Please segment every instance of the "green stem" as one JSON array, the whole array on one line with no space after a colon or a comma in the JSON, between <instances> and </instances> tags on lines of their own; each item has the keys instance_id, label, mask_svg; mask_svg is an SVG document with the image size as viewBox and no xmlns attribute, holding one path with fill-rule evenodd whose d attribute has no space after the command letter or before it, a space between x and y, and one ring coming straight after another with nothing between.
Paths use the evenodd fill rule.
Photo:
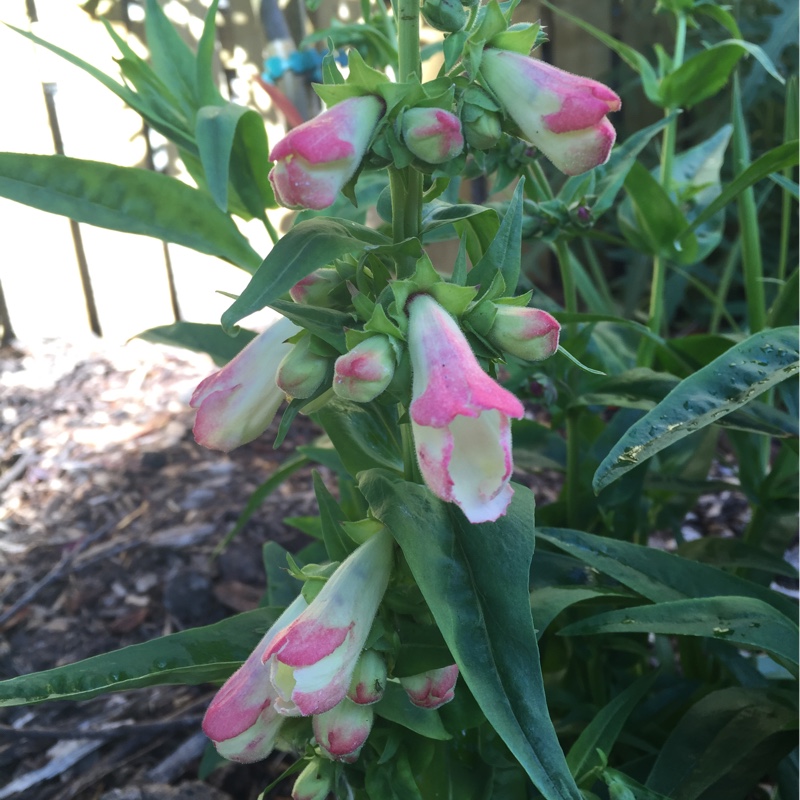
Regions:
<instances>
[{"instance_id":1,"label":"green stem","mask_svg":"<svg viewBox=\"0 0 800 800\"><path fill-rule=\"evenodd\" d=\"M561 276L564 296L564 302L565 310L569 313L577 313L577 291L571 261L571 254L567 244L562 238L555 241L555 248ZM572 334L573 332L572 328L576 323L569 323L569 328Z\"/></svg>"},{"instance_id":2,"label":"green stem","mask_svg":"<svg viewBox=\"0 0 800 800\"><path fill-rule=\"evenodd\" d=\"M405 239L419 236L421 224L422 198L422 175L411 167L407 167L401 170L390 168L390 189L392 201L393 227L393 241L397 243ZM420 45L419 40L419 0L398 0L394 8L398 37L398 81L402 83L421 78ZM397 258L397 276L403 279L413 273L414 267L413 257Z\"/></svg>"},{"instance_id":3,"label":"green stem","mask_svg":"<svg viewBox=\"0 0 800 800\"><path fill-rule=\"evenodd\" d=\"M746 296L748 325L751 334L762 330L766 324L766 305L764 289L763 272L757 207L753 188L749 187L740 193L737 201ZM735 173L740 174L750 165L750 149L741 101L740 87L738 74L734 74L733 91L733 135L732 139Z\"/></svg>"},{"instance_id":4,"label":"green stem","mask_svg":"<svg viewBox=\"0 0 800 800\"><path fill-rule=\"evenodd\" d=\"M273 245L277 243L280 237L277 231L270 221L266 213L265 213L262 220Z\"/></svg>"},{"instance_id":5,"label":"green stem","mask_svg":"<svg viewBox=\"0 0 800 800\"><path fill-rule=\"evenodd\" d=\"M578 517L579 504L578 499L578 489L580 477L581 449L578 427L580 413L579 409L573 408L566 412L566 435L567 453L564 495L566 510L567 525L571 528L578 528L580 523Z\"/></svg>"},{"instance_id":6,"label":"green stem","mask_svg":"<svg viewBox=\"0 0 800 800\"><path fill-rule=\"evenodd\" d=\"M658 336L662 335L664 316L664 299L667 263L661 255L655 255L653 261L653 265L647 327ZM666 126L663 133L660 166L660 183L668 194L672 188L672 177L677 137L677 118L673 118ZM673 53L672 68L673 73L680 68L684 60L686 39L687 23L686 15L681 11L677 13L677 25L675 45ZM637 356L637 365L645 367L652 366L656 345L652 339L642 339ZM675 108L665 108L665 115L672 113Z\"/></svg>"}]
</instances>

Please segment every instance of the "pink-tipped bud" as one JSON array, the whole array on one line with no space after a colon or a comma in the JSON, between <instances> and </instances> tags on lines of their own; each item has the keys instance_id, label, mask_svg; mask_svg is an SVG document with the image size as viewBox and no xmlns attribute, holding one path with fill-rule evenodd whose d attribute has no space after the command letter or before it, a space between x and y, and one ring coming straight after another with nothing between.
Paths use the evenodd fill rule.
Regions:
<instances>
[{"instance_id":1,"label":"pink-tipped bud","mask_svg":"<svg viewBox=\"0 0 800 800\"><path fill-rule=\"evenodd\" d=\"M371 706L357 704L346 698L328 712L313 716L312 726L317 743L325 755L332 759L351 763L355 762L372 728L374 713Z\"/></svg>"},{"instance_id":2,"label":"pink-tipped bud","mask_svg":"<svg viewBox=\"0 0 800 800\"><path fill-rule=\"evenodd\" d=\"M311 337L305 336L293 346L292 350L285 356L278 368L276 379L277 386L290 397L304 399L312 396L319 387L327 374L329 359L315 353L310 349Z\"/></svg>"},{"instance_id":3,"label":"pink-tipped bud","mask_svg":"<svg viewBox=\"0 0 800 800\"><path fill-rule=\"evenodd\" d=\"M450 112L436 108L413 108L405 111L402 118L402 137L409 150L416 156L427 163L436 164L444 163L459 155L463 151L464 141L460 119Z\"/></svg>"},{"instance_id":4,"label":"pink-tipped bud","mask_svg":"<svg viewBox=\"0 0 800 800\"><path fill-rule=\"evenodd\" d=\"M290 131L272 150L269 158L276 163L268 175L277 200L286 207L295 208L323 209L333 204L339 192L355 173L365 154L374 130L385 109L383 101L376 96L361 96L346 99Z\"/></svg>"},{"instance_id":5,"label":"pink-tipped bud","mask_svg":"<svg viewBox=\"0 0 800 800\"><path fill-rule=\"evenodd\" d=\"M396 358L388 337L384 335L377 335L364 340L347 353L337 358L334 368L333 390L341 398L355 402L364 403L371 401L386 389L394 376Z\"/></svg>"},{"instance_id":6,"label":"pink-tipped bud","mask_svg":"<svg viewBox=\"0 0 800 800\"><path fill-rule=\"evenodd\" d=\"M302 771L296 779L291 796L292 800L325 800L331 792L333 782L332 767L330 762L314 757Z\"/></svg>"},{"instance_id":7,"label":"pink-tipped bud","mask_svg":"<svg viewBox=\"0 0 800 800\"><path fill-rule=\"evenodd\" d=\"M387 679L387 667L385 659L377 652L373 650L367 650L361 654L348 691L348 697L354 702L361 705L367 705L375 703L381 700L385 690Z\"/></svg>"},{"instance_id":8,"label":"pink-tipped bud","mask_svg":"<svg viewBox=\"0 0 800 800\"><path fill-rule=\"evenodd\" d=\"M435 709L451 701L454 696L454 689L459 673L458 668L456 664L443 668L400 679L400 683L413 704L419 707L429 709Z\"/></svg>"},{"instance_id":9,"label":"pink-tipped bud","mask_svg":"<svg viewBox=\"0 0 800 800\"><path fill-rule=\"evenodd\" d=\"M535 144L556 167L567 175L578 175L606 162L616 137L615 130L606 117L606 113L619 110L621 99L608 87L596 81L569 73L536 59L513 52L489 48L484 51L480 68L481 78L501 103L506 113L512 118L527 140Z\"/></svg>"},{"instance_id":10,"label":"pink-tipped bud","mask_svg":"<svg viewBox=\"0 0 800 800\"><path fill-rule=\"evenodd\" d=\"M487 338L500 349L522 359L530 361L539 361L550 357L558 350L560 325L551 315L541 309L506 305L496 305L497 313Z\"/></svg>"},{"instance_id":11,"label":"pink-tipped bud","mask_svg":"<svg viewBox=\"0 0 800 800\"><path fill-rule=\"evenodd\" d=\"M316 306L327 306L329 295L333 287L342 282L342 279L334 268L320 268L296 283L289 292L293 301L297 303Z\"/></svg>"}]
</instances>

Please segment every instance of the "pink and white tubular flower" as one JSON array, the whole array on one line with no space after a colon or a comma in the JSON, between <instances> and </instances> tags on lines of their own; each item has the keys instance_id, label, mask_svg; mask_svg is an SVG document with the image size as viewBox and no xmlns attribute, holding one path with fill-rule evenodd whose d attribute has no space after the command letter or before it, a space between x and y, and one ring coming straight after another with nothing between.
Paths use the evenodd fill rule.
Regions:
<instances>
[{"instance_id":1,"label":"pink and white tubular flower","mask_svg":"<svg viewBox=\"0 0 800 800\"><path fill-rule=\"evenodd\" d=\"M337 569L305 612L276 635L262 655L262 661L269 671L270 680L277 694L275 705L278 712L287 716L305 716L321 714L331 709L345 698L355 669L389 580L393 559L392 537L384 528L357 548Z\"/></svg>"},{"instance_id":2,"label":"pink and white tubular flower","mask_svg":"<svg viewBox=\"0 0 800 800\"><path fill-rule=\"evenodd\" d=\"M454 688L460 672L456 664L447 667L400 679L401 685L414 705L427 709L435 709L451 701L454 697Z\"/></svg>"},{"instance_id":3,"label":"pink and white tubular flower","mask_svg":"<svg viewBox=\"0 0 800 800\"><path fill-rule=\"evenodd\" d=\"M511 393L492 380L481 368L458 324L432 297L420 293L409 301L408 347L412 365L413 380L410 413L418 463L426 485L440 499L457 504L472 523L494 521L504 514L514 492L509 483L512 471L510 418L522 418L524 411L521 402Z\"/></svg>"},{"instance_id":4,"label":"pink and white tubular flower","mask_svg":"<svg viewBox=\"0 0 800 800\"><path fill-rule=\"evenodd\" d=\"M285 396L276 383L276 376L280 362L294 347L284 341L301 330L288 319L282 317L253 340L225 366L202 381L194 391L189 405L198 410L193 430L197 442L206 447L227 452L256 438L268 428Z\"/></svg>"},{"instance_id":5,"label":"pink and white tubular flower","mask_svg":"<svg viewBox=\"0 0 800 800\"><path fill-rule=\"evenodd\" d=\"M273 749L280 726L284 719L276 710L274 702L276 694L269 678L269 674L261 662L262 653L276 634L295 619L308 605L300 595L283 613L260 641L243 665L227 680L214 697L204 717L202 727L207 736L213 741L218 752L225 758L242 763L250 763L266 758Z\"/></svg>"},{"instance_id":6,"label":"pink and white tubular flower","mask_svg":"<svg viewBox=\"0 0 800 800\"><path fill-rule=\"evenodd\" d=\"M355 173L367 149L373 132L385 109L384 102L379 98L372 95L348 98L293 129L275 145L270 154L270 160L276 162L268 175L277 200L287 208L306 208L318 210L332 205L341 189Z\"/></svg>"},{"instance_id":7,"label":"pink and white tubular flower","mask_svg":"<svg viewBox=\"0 0 800 800\"><path fill-rule=\"evenodd\" d=\"M606 162L616 137L616 131L606 117L607 112L620 110L621 99L607 86L591 79L574 75L536 59L513 52L489 48L484 51L479 74L520 129L526 139L536 145L559 170L568 175L578 175Z\"/></svg>"}]
</instances>

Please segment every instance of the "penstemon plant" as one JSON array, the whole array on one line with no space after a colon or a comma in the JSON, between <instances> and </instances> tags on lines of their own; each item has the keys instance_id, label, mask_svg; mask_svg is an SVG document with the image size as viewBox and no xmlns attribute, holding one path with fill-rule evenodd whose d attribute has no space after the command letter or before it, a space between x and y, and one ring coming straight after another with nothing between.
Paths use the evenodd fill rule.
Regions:
<instances>
[{"instance_id":1,"label":"penstemon plant","mask_svg":"<svg viewBox=\"0 0 800 800\"><path fill-rule=\"evenodd\" d=\"M678 111L720 93L745 52L777 74L764 50L744 40L730 12L706 0L660 3L676 20L676 51L660 55L658 72L635 50L592 29L640 75L647 98L666 112L663 119L618 145L609 115L621 108L620 97L605 84L557 69L530 55L545 39L538 23L511 21L517 3L398 0L392 11L364 4L368 62L352 47L346 78L329 52L316 91L328 109L294 128L270 150L257 114L225 102L209 78L216 3L211 5L197 55L184 51L155 0L147 0L150 45L171 53L183 80L152 70L122 43L124 84L94 73L177 145L198 189L162 176L63 158L0 154L0 190L12 198L93 223L159 236L223 257L253 274L216 329L184 322L148 334L150 338L201 342L213 353L226 333L242 344L239 354L196 387L194 438L206 447L227 452L264 434L288 399L275 435L282 442L298 412L311 417L327 436L268 479L260 499L298 467L316 460L337 475L338 501L316 474L318 541L294 556L265 546L269 583L262 608L220 623L0 684L0 704L11 705L168 683L221 683L202 726L222 758L249 764L279 750L295 754L293 798L560 800L742 798L761 781L786 800L796 784L797 606L759 573L797 578L780 556L795 532L786 533L786 509L796 500L796 388L785 381L798 370L795 272L787 276L787 233L775 297L766 302L752 187L771 172L791 203L797 148L789 121L784 142L750 165L741 97L734 85L732 125L683 153L677 150ZM667 337L667 269L702 266L722 241L720 213L733 199L739 204L749 337ZM683 542L681 522L700 494L721 488L709 475L722 424L740 461L740 480L755 512L742 540ZM594 249L600 241L651 260L651 294L641 322L623 316ZM544 242L557 257L564 305L532 290L522 237ZM563 473L562 495L534 518L534 492L511 478L544 466ZM688 27L705 14L735 37L686 57ZM420 18L443 33L439 76L422 82ZM234 226L230 215L261 218L275 244L263 261ZM459 200L462 178L490 175L505 201L486 205ZM243 318L269 306L283 317L258 336L236 328ZM279 205L301 211L289 233L279 238L265 211ZM732 131L737 154L735 176L723 190L719 164ZM445 237L458 241L451 263L434 263L429 245ZM659 166L652 173L638 158L655 136L662 136ZM647 546L651 533L673 531L678 554ZM368 195L371 186L377 224L350 204ZM141 209L149 202L168 215L157 222ZM312 36L343 46L336 28ZM547 408L549 427L529 412L538 405ZM110 180L122 185L130 202L107 190ZM24 33L89 70L77 57ZM572 251L584 247L590 275ZM616 228L603 217L617 203Z\"/></svg>"}]
</instances>

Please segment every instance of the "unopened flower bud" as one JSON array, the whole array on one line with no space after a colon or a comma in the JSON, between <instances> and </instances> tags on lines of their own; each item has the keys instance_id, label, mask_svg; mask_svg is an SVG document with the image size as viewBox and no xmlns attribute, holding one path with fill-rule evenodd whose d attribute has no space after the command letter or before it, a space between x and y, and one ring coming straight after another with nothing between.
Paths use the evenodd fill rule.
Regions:
<instances>
[{"instance_id":1,"label":"unopened flower bud","mask_svg":"<svg viewBox=\"0 0 800 800\"><path fill-rule=\"evenodd\" d=\"M486 93L476 86L470 86L464 95L461 113L464 135L468 144L475 149L486 150L493 148L499 141L502 135L501 121L498 107L494 101L490 99Z\"/></svg>"},{"instance_id":2,"label":"unopened flower bud","mask_svg":"<svg viewBox=\"0 0 800 800\"><path fill-rule=\"evenodd\" d=\"M307 335L295 344L292 349L284 358L278 368L276 379L277 386L290 397L304 399L312 396L319 387L327 374L329 359L315 353L310 349L311 337Z\"/></svg>"},{"instance_id":3,"label":"unopened flower bud","mask_svg":"<svg viewBox=\"0 0 800 800\"><path fill-rule=\"evenodd\" d=\"M268 176L278 202L289 208L323 209L333 204L339 192L355 173L366 152L373 132L385 110L384 102L376 96L359 96L346 99L293 129L272 148L270 160L276 162Z\"/></svg>"},{"instance_id":4,"label":"unopened flower bud","mask_svg":"<svg viewBox=\"0 0 800 800\"><path fill-rule=\"evenodd\" d=\"M424 0L422 7L422 14L428 23L437 30L445 32L456 32L463 29L467 20L467 13L459 0Z\"/></svg>"},{"instance_id":5,"label":"unopened flower bud","mask_svg":"<svg viewBox=\"0 0 800 800\"><path fill-rule=\"evenodd\" d=\"M485 111L475 120L464 123L464 134L467 142L471 147L481 150L488 150L494 147L500 139L502 135L501 121L499 115L493 112Z\"/></svg>"},{"instance_id":6,"label":"unopened flower bud","mask_svg":"<svg viewBox=\"0 0 800 800\"><path fill-rule=\"evenodd\" d=\"M419 707L429 709L435 709L451 701L454 696L454 689L459 672L456 664L447 667L400 679L400 683L413 704Z\"/></svg>"},{"instance_id":7,"label":"unopened flower bud","mask_svg":"<svg viewBox=\"0 0 800 800\"><path fill-rule=\"evenodd\" d=\"M412 154L424 161L433 164L444 163L459 155L463 151L464 141L459 118L450 112L437 108L413 108L405 111L402 118L402 134L404 142Z\"/></svg>"},{"instance_id":8,"label":"unopened flower bud","mask_svg":"<svg viewBox=\"0 0 800 800\"><path fill-rule=\"evenodd\" d=\"M558 350L560 325L549 313L536 308L502 305L496 305L497 312L492 326L487 336L490 342L500 349L519 358L530 361L539 361L551 356Z\"/></svg>"},{"instance_id":9,"label":"unopened flower bud","mask_svg":"<svg viewBox=\"0 0 800 800\"><path fill-rule=\"evenodd\" d=\"M367 705L359 705L346 698L328 712L314 716L312 724L315 738L323 753L332 759L352 763L356 760L372 728L374 713L372 707Z\"/></svg>"},{"instance_id":10,"label":"unopened flower bud","mask_svg":"<svg viewBox=\"0 0 800 800\"><path fill-rule=\"evenodd\" d=\"M387 666L384 658L374 650L367 650L362 653L355 670L348 692L348 697L354 702L361 705L367 705L375 703L382 699L385 690L387 679Z\"/></svg>"},{"instance_id":11,"label":"unopened flower bud","mask_svg":"<svg viewBox=\"0 0 800 800\"><path fill-rule=\"evenodd\" d=\"M297 777L291 794L292 800L325 800L330 794L332 787L332 765L328 762L314 757Z\"/></svg>"},{"instance_id":12,"label":"unopened flower bud","mask_svg":"<svg viewBox=\"0 0 800 800\"><path fill-rule=\"evenodd\" d=\"M393 377L395 368L395 356L388 337L384 335L376 335L361 342L347 353L339 357L335 362L333 386L334 392L341 398L361 403L369 402L379 395L387 388Z\"/></svg>"},{"instance_id":13,"label":"unopened flower bud","mask_svg":"<svg viewBox=\"0 0 800 800\"><path fill-rule=\"evenodd\" d=\"M290 296L294 302L304 304L318 306L326 306L328 297L333 287L340 283L342 279L336 270L331 268L321 268L297 282L290 290Z\"/></svg>"}]
</instances>

